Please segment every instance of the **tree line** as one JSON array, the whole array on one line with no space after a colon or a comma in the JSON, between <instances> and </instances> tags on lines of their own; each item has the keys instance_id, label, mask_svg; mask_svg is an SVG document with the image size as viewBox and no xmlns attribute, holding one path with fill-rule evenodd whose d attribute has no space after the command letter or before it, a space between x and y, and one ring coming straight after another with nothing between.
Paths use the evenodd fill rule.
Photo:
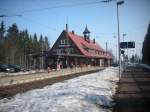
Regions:
<instances>
[{"instance_id":1,"label":"tree line","mask_svg":"<svg viewBox=\"0 0 150 112\"><path fill-rule=\"evenodd\" d=\"M150 65L150 23L149 23L147 32L143 43L142 53L143 55L142 59L143 63Z\"/></svg>"},{"instance_id":2,"label":"tree line","mask_svg":"<svg viewBox=\"0 0 150 112\"><path fill-rule=\"evenodd\" d=\"M38 66L42 66L40 64L43 59L43 53L49 49L49 44L48 37L41 34L39 38L35 32L33 35L29 34L29 33L27 29L23 30L19 30L17 24L13 24L7 29L6 30L3 20L0 25L0 63L9 64L17 64L26 66L29 65L31 66L32 65L38 64Z\"/></svg>"}]
</instances>

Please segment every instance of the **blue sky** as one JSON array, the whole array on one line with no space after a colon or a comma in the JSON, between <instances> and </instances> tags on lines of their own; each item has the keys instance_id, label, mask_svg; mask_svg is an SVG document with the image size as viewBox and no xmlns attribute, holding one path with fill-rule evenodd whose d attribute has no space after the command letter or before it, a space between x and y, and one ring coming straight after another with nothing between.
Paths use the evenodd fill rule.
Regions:
<instances>
[{"instance_id":1,"label":"blue sky","mask_svg":"<svg viewBox=\"0 0 150 112\"><path fill-rule=\"evenodd\" d=\"M117 36L117 29L116 6L116 1L109 3L95 3L102 0L0 0L0 14L12 15L13 14L21 14L23 17L15 17L3 18L7 28L13 23L17 23L19 29L28 29L29 33L34 34L32 33L37 33L38 35L42 34L48 37L51 45L53 44L60 34L65 27L65 24L68 23L70 31L74 30L78 34L81 36L86 24L91 32L91 39L95 38L97 42L101 44L104 49L105 47L105 43L108 42L108 49L112 49L115 55L116 51L115 45L117 44L117 38L114 38L114 36ZM133 53L137 52L140 56L142 42L146 33L148 24L150 21L150 0L124 0L125 2L123 5L119 6L120 24L120 30L121 38L123 33L127 34L125 37L125 41L136 41L136 49L128 50ZM85 4L83 5L76 5L78 4ZM92 4L93 2L96 4Z\"/></svg>"}]
</instances>

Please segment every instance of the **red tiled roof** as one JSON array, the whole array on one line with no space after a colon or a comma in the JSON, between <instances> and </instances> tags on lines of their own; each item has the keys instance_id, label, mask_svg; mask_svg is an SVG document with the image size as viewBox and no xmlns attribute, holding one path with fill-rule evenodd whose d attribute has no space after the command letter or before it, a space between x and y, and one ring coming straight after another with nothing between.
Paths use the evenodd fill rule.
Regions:
<instances>
[{"instance_id":1,"label":"red tiled roof","mask_svg":"<svg viewBox=\"0 0 150 112\"><path fill-rule=\"evenodd\" d=\"M87 57L91 57L104 58L111 59L111 55L107 55L106 57L106 54L102 54L97 52L96 54L95 50L101 52L105 52L103 48L97 43L95 42L94 44L94 42L90 40L90 42L86 41L84 38L84 37L79 36L70 32L68 32L68 38L70 38L75 44L81 52L81 53ZM84 50L84 46L86 48L92 49L94 50L90 52L85 49Z\"/></svg>"}]
</instances>

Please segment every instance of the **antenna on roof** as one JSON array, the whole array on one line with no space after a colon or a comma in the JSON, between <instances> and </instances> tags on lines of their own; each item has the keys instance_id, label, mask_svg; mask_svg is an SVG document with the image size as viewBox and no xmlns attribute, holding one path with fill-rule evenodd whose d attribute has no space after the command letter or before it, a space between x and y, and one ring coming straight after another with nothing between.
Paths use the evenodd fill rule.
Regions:
<instances>
[{"instance_id":1,"label":"antenna on roof","mask_svg":"<svg viewBox=\"0 0 150 112\"><path fill-rule=\"evenodd\" d=\"M66 18L66 31L68 34L68 15Z\"/></svg>"}]
</instances>

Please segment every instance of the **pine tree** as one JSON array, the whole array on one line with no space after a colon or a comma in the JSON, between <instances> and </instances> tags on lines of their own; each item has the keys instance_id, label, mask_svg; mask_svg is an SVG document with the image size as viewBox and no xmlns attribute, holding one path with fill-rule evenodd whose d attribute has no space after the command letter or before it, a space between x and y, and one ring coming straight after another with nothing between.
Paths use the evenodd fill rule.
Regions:
<instances>
[{"instance_id":1,"label":"pine tree","mask_svg":"<svg viewBox=\"0 0 150 112\"><path fill-rule=\"evenodd\" d=\"M34 51L32 52L37 53L39 49L38 50L39 44L38 46L38 41L36 33L35 33L33 37L33 49Z\"/></svg>"},{"instance_id":2,"label":"pine tree","mask_svg":"<svg viewBox=\"0 0 150 112\"><path fill-rule=\"evenodd\" d=\"M29 35L27 29L24 31L25 33L24 37L25 35L25 50L27 56L29 52L30 54L29 43Z\"/></svg>"},{"instance_id":3,"label":"pine tree","mask_svg":"<svg viewBox=\"0 0 150 112\"><path fill-rule=\"evenodd\" d=\"M33 48L34 50L33 45L33 43L32 36L28 34L27 38L26 36L27 40L27 49L26 47L27 51L26 53L27 57L27 67L31 67L33 65L32 60Z\"/></svg>"},{"instance_id":4,"label":"pine tree","mask_svg":"<svg viewBox=\"0 0 150 112\"><path fill-rule=\"evenodd\" d=\"M12 26L10 26L7 32L8 32L7 35L7 49L8 53L7 53L9 60L8 64L9 63L15 64L15 60L16 62L18 60L17 55L18 45L17 44L19 35L19 31L17 25L16 24L12 24Z\"/></svg>"},{"instance_id":5,"label":"pine tree","mask_svg":"<svg viewBox=\"0 0 150 112\"><path fill-rule=\"evenodd\" d=\"M28 46L29 44L30 53L33 53L33 39L31 35L29 37L29 41Z\"/></svg>"},{"instance_id":6,"label":"pine tree","mask_svg":"<svg viewBox=\"0 0 150 112\"><path fill-rule=\"evenodd\" d=\"M21 65L25 65L25 32L24 31L20 31L19 34L18 44L17 42L18 46L18 50L17 54L19 54L19 60L20 58L19 64Z\"/></svg>"},{"instance_id":7,"label":"pine tree","mask_svg":"<svg viewBox=\"0 0 150 112\"><path fill-rule=\"evenodd\" d=\"M39 42L40 52L43 52L45 44L44 46L44 43L43 36L41 34L40 37Z\"/></svg>"},{"instance_id":8,"label":"pine tree","mask_svg":"<svg viewBox=\"0 0 150 112\"><path fill-rule=\"evenodd\" d=\"M29 44L28 46L29 42L29 35L27 30L22 30L24 31L20 31L20 33L18 41L18 49L19 47L17 54L19 54L19 57L17 58L20 58L20 64L24 65L25 67L27 64L28 60L29 46L28 48Z\"/></svg>"},{"instance_id":9,"label":"pine tree","mask_svg":"<svg viewBox=\"0 0 150 112\"><path fill-rule=\"evenodd\" d=\"M5 47L5 36L4 38L5 28L3 20L0 25L0 63L5 63L6 59L6 57L5 59L6 55L5 50L6 52Z\"/></svg>"},{"instance_id":10,"label":"pine tree","mask_svg":"<svg viewBox=\"0 0 150 112\"><path fill-rule=\"evenodd\" d=\"M45 51L47 51L48 50L50 45L48 39L49 38L45 36L45 42L44 40L45 46Z\"/></svg>"},{"instance_id":11,"label":"pine tree","mask_svg":"<svg viewBox=\"0 0 150 112\"><path fill-rule=\"evenodd\" d=\"M0 25L0 40L1 42L4 38L5 28L3 20Z\"/></svg>"},{"instance_id":12,"label":"pine tree","mask_svg":"<svg viewBox=\"0 0 150 112\"><path fill-rule=\"evenodd\" d=\"M145 37L143 44L142 52L143 56L142 59L143 63L150 65L150 22L149 24L146 36Z\"/></svg>"},{"instance_id":13,"label":"pine tree","mask_svg":"<svg viewBox=\"0 0 150 112\"><path fill-rule=\"evenodd\" d=\"M29 34L27 29L22 31L23 30L19 30L17 25L16 24L12 24L8 29L5 29L5 26L3 20L0 25L0 63L17 64L24 65L25 67L29 67L29 66L34 64L38 66L39 66L41 62L40 61L40 53L48 50L49 46L48 38L47 37L43 38L43 35L40 35L40 38L38 42L38 38L36 34L36 32L33 36Z\"/></svg>"}]
</instances>

